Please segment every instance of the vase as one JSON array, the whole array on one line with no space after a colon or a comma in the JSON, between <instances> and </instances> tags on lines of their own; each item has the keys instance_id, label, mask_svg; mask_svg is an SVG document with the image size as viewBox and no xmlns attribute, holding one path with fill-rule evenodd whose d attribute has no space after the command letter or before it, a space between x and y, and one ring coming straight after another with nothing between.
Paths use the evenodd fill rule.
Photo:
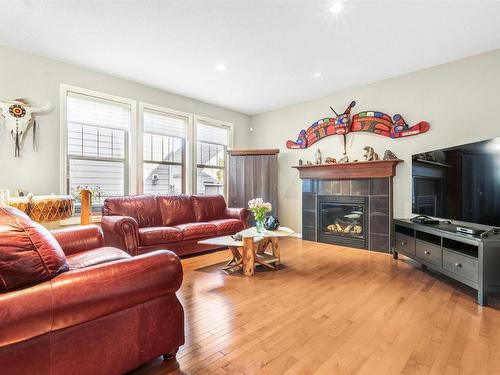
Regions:
<instances>
[{"instance_id":1,"label":"vase","mask_svg":"<svg viewBox=\"0 0 500 375\"><path fill-rule=\"evenodd\" d=\"M262 233L264 230L264 219L260 219L262 220L256 220L256 230L258 233Z\"/></svg>"}]
</instances>

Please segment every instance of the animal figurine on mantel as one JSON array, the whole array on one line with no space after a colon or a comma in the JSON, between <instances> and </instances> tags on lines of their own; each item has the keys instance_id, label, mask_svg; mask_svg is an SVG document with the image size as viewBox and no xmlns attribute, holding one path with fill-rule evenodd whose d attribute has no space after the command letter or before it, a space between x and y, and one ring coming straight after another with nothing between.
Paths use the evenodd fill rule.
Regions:
<instances>
[{"instance_id":1,"label":"animal figurine on mantel","mask_svg":"<svg viewBox=\"0 0 500 375\"><path fill-rule=\"evenodd\" d=\"M325 163L328 164L333 164L337 163L337 162L336 158L331 157L327 157L325 160Z\"/></svg>"},{"instance_id":2,"label":"animal figurine on mantel","mask_svg":"<svg viewBox=\"0 0 500 375\"><path fill-rule=\"evenodd\" d=\"M395 160L399 158L390 150L386 150L384 153L383 160Z\"/></svg>"},{"instance_id":3,"label":"animal figurine on mantel","mask_svg":"<svg viewBox=\"0 0 500 375\"><path fill-rule=\"evenodd\" d=\"M339 159L338 163L349 163L350 161L349 156L345 155L347 156L345 156L340 159Z\"/></svg>"},{"instance_id":4,"label":"animal figurine on mantel","mask_svg":"<svg viewBox=\"0 0 500 375\"><path fill-rule=\"evenodd\" d=\"M315 153L315 164L319 165L322 164L322 155L320 150L319 147Z\"/></svg>"},{"instance_id":5,"label":"animal figurine on mantel","mask_svg":"<svg viewBox=\"0 0 500 375\"><path fill-rule=\"evenodd\" d=\"M366 161L375 161L380 160L379 155L374 151L373 147L369 146L365 146L363 149L365 152L365 154L363 155Z\"/></svg>"}]
</instances>

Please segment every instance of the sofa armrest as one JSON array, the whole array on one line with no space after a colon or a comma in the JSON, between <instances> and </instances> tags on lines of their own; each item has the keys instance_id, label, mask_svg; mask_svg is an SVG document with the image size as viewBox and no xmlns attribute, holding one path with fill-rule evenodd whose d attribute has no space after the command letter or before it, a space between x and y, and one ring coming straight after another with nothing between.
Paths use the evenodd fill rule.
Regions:
<instances>
[{"instance_id":1,"label":"sofa armrest","mask_svg":"<svg viewBox=\"0 0 500 375\"><path fill-rule=\"evenodd\" d=\"M116 247L125 251L133 256L138 255L139 240L138 225L137 221L134 218L126 216L103 216L101 220L101 226L104 233L105 242L106 246Z\"/></svg>"},{"instance_id":2,"label":"sofa armrest","mask_svg":"<svg viewBox=\"0 0 500 375\"><path fill-rule=\"evenodd\" d=\"M104 246L104 237L101 228L95 225L86 225L84 226L78 226L61 229L53 230L52 233L66 255L70 255L76 253L93 249Z\"/></svg>"},{"instance_id":3,"label":"sofa armrest","mask_svg":"<svg viewBox=\"0 0 500 375\"><path fill-rule=\"evenodd\" d=\"M53 313L52 330L56 330L66 328L129 308L166 295L174 295L181 285L183 277L182 267L178 257L171 251L160 250L139 256L63 273L52 280L52 295Z\"/></svg>"},{"instance_id":4,"label":"sofa armrest","mask_svg":"<svg viewBox=\"0 0 500 375\"><path fill-rule=\"evenodd\" d=\"M227 218L237 219L241 221L243 223L244 227L244 228L248 228L248 218L250 213L248 209L244 208L226 208L224 213L224 217Z\"/></svg>"},{"instance_id":5,"label":"sofa armrest","mask_svg":"<svg viewBox=\"0 0 500 375\"><path fill-rule=\"evenodd\" d=\"M52 322L51 317L51 300L52 296L51 287L51 279L47 281L27 287L4 293L0 293L0 353L4 346L14 344L46 333L50 331Z\"/></svg>"}]
</instances>

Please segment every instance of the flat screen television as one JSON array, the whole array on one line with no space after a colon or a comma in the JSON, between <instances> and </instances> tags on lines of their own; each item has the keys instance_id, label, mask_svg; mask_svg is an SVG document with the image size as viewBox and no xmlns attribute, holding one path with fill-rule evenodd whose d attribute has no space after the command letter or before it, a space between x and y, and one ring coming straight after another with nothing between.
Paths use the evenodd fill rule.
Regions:
<instances>
[{"instance_id":1,"label":"flat screen television","mask_svg":"<svg viewBox=\"0 0 500 375\"><path fill-rule=\"evenodd\" d=\"M423 215L495 227L500 227L500 137L484 141L413 155L412 160L412 173L413 185L412 210L414 214Z\"/></svg>"}]
</instances>

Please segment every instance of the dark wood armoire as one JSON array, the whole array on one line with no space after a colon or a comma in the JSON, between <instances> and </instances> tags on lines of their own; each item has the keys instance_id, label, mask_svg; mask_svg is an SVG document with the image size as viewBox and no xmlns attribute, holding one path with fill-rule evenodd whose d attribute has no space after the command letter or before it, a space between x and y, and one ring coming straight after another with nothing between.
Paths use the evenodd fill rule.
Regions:
<instances>
[{"instance_id":1,"label":"dark wood armoire","mask_svg":"<svg viewBox=\"0 0 500 375\"><path fill-rule=\"evenodd\" d=\"M248 200L261 197L265 201L271 202L273 208L272 215L278 216L278 159L279 149L267 149L263 150L232 150L228 151L229 155L228 182L228 207L248 207ZM251 217L250 224L254 224L253 217Z\"/></svg>"}]
</instances>

